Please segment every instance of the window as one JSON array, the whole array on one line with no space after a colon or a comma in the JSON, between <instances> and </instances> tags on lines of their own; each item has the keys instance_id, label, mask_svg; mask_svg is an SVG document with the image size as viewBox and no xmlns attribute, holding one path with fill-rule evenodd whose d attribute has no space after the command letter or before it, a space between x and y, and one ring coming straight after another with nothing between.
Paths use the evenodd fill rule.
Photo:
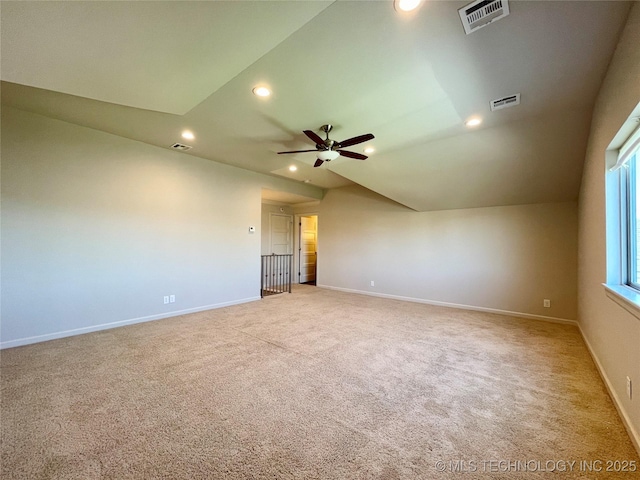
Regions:
<instances>
[{"instance_id":1,"label":"window","mask_svg":"<svg viewBox=\"0 0 640 480\"><path fill-rule=\"evenodd\" d=\"M639 318L640 318L640 129L638 116L629 119L612 143L611 149L607 151L607 162L610 167L606 177L607 261L607 276L605 286L610 297ZM637 110L640 112L640 104Z\"/></svg>"},{"instance_id":2,"label":"window","mask_svg":"<svg viewBox=\"0 0 640 480\"><path fill-rule=\"evenodd\" d=\"M626 265L623 265L623 279L625 284L640 291L640 250L639 246L640 242L640 218L638 218L640 214L640 170L637 164L637 151L627 161L621 174L624 184L623 189L624 195L620 196L625 205L621 205L621 211L626 214L622 219L622 225L624 237L622 252L624 256L623 260Z\"/></svg>"}]
</instances>

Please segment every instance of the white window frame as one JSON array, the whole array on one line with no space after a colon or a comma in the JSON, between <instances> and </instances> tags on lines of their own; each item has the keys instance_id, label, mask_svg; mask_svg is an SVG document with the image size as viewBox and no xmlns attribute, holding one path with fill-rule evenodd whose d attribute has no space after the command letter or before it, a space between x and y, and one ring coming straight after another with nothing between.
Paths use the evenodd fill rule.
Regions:
<instances>
[{"instance_id":1,"label":"white window frame","mask_svg":"<svg viewBox=\"0 0 640 480\"><path fill-rule=\"evenodd\" d=\"M636 163L640 162L640 128L637 119L631 117L625 125L627 132L621 131L619 135L624 135L623 140L618 142L621 148L607 150L607 164L612 166L606 174L606 220L607 228L606 239L607 261L607 277L604 285L608 296L634 315L640 320L640 277L634 283L631 278L632 260L638 242L633 241L637 231L632 229L635 203L633 197L639 195L640 192L634 192L631 183L631 176L640 166Z\"/></svg>"}]
</instances>

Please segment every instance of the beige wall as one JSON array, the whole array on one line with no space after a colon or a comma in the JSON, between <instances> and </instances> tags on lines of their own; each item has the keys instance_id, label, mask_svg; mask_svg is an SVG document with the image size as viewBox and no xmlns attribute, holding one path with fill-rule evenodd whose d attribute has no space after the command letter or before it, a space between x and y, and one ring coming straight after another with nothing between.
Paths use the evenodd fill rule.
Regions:
<instances>
[{"instance_id":1,"label":"beige wall","mask_svg":"<svg viewBox=\"0 0 640 480\"><path fill-rule=\"evenodd\" d=\"M329 191L320 205L318 283L322 285L380 294L572 320L576 319L577 283L577 206L574 202L566 203L485 208L429 212L416 212L360 187L353 186ZM543 308L544 298L551 299L551 308ZM369 286L372 279L376 287Z\"/></svg>"},{"instance_id":2,"label":"beige wall","mask_svg":"<svg viewBox=\"0 0 640 480\"><path fill-rule=\"evenodd\" d=\"M261 198L262 187L320 199L322 189L251 172L10 108L2 107L2 273L2 304L1 345L6 347L191 311L259 298ZM163 296L176 295L176 303L164 305ZM249 234L249 226L259 227L255 234Z\"/></svg>"},{"instance_id":3,"label":"beige wall","mask_svg":"<svg viewBox=\"0 0 640 480\"><path fill-rule=\"evenodd\" d=\"M605 196L605 151L615 135L640 100L640 5L634 4L626 26L600 91L594 111L579 201L579 319L582 331L600 365L607 382L627 422L635 432L635 440L638 447L640 427L640 321L606 296L602 284L606 279ZM635 387L635 396L633 400L628 399L626 393L626 376L630 376Z\"/></svg>"}]
</instances>

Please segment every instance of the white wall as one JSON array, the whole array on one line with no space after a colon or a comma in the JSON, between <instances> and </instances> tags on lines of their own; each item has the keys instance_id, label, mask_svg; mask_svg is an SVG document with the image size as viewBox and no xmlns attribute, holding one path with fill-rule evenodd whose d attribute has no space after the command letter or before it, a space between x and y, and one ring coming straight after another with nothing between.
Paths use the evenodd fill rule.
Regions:
<instances>
[{"instance_id":1,"label":"white wall","mask_svg":"<svg viewBox=\"0 0 640 480\"><path fill-rule=\"evenodd\" d=\"M569 320L576 320L577 282L577 204L567 203L500 207L428 212L416 212L360 187L347 187L329 191L320 205L319 260L318 284L378 294L389 295ZM544 298L551 300L551 308L542 307ZM369 286L372 279L376 287Z\"/></svg>"},{"instance_id":2,"label":"white wall","mask_svg":"<svg viewBox=\"0 0 640 480\"><path fill-rule=\"evenodd\" d=\"M605 151L617 132L640 100L640 5L634 4L628 20L598 96L593 116L580 194L579 210L579 319L582 331L599 365L627 425L635 438L636 446L640 451L640 321L606 296L602 283L606 281L605 194ZM636 392L633 400L628 399L626 393L626 375L631 377Z\"/></svg>"},{"instance_id":3,"label":"white wall","mask_svg":"<svg viewBox=\"0 0 640 480\"><path fill-rule=\"evenodd\" d=\"M250 172L3 106L2 117L2 257L1 340L3 348L119 324L169 316L175 313L203 309L260 298L260 231L249 235L249 225L260 226L262 187L321 199L321 189ZM163 295L176 295L176 303L164 306Z\"/></svg>"}]
</instances>

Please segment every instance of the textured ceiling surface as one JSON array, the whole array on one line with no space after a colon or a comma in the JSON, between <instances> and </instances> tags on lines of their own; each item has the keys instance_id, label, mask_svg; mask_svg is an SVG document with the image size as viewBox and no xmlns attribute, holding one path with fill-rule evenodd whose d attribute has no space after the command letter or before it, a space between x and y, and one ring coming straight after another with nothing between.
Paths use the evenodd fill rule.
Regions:
<instances>
[{"instance_id":1,"label":"textured ceiling surface","mask_svg":"<svg viewBox=\"0 0 640 480\"><path fill-rule=\"evenodd\" d=\"M1 2L1 71L3 104L166 148L177 141L194 146L188 154L328 189L356 183L419 211L576 200L578 193L592 106L630 7L630 2L590 1L510 1L510 15L466 36L457 11L468 2L441 1L426 2L409 15L396 12L391 1L309 1L115 2ZM301 130L316 130L327 122L335 126L330 138L341 140L371 131L376 139L349 149L359 152L369 144L377 149L366 162L343 157L314 169L315 154L276 155L277 151L315 148ZM491 113L491 100L520 92L521 105ZM268 85L274 92L270 98L260 98L250 93L255 85ZM483 123L472 130L463 123L472 116L482 117ZM195 133L195 140L184 140L179 136L185 128Z\"/></svg>"}]
</instances>

